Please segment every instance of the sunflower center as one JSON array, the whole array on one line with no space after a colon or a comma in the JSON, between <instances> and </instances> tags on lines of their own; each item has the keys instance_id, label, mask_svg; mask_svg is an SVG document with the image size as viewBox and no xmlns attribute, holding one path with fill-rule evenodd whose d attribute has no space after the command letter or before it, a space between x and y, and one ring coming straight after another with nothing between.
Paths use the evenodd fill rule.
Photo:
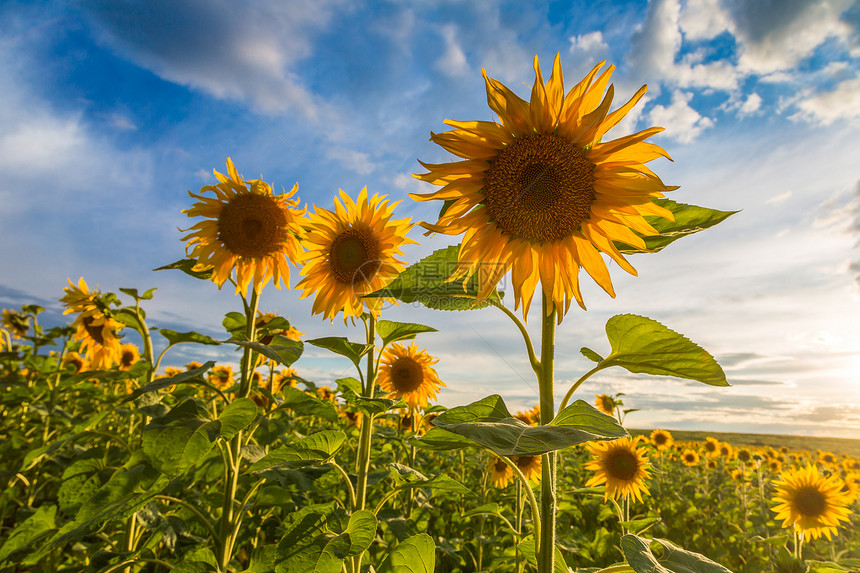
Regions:
<instances>
[{"instance_id":1,"label":"sunflower center","mask_svg":"<svg viewBox=\"0 0 860 573\"><path fill-rule=\"evenodd\" d=\"M277 200L268 194L251 193L236 196L223 206L218 222L219 239L229 251L236 255L248 258L263 258L274 254L282 250L286 239L288 226L286 216Z\"/></svg>"},{"instance_id":2,"label":"sunflower center","mask_svg":"<svg viewBox=\"0 0 860 573\"><path fill-rule=\"evenodd\" d=\"M99 344L104 344L103 329L103 325L94 325L95 319L89 316L83 318L83 325L89 336Z\"/></svg>"},{"instance_id":3,"label":"sunflower center","mask_svg":"<svg viewBox=\"0 0 860 573\"><path fill-rule=\"evenodd\" d=\"M692 454L685 454L684 458L686 462L691 462L695 461L695 456Z\"/></svg>"},{"instance_id":4,"label":"sunflower center","mask_svg":"<svg viewBox=\"0 0 860 573\"><path fill-rule=\"evenodd\" d=\"M350 227L339 234L332 242L329 252L329 262L332 272L339 282L352 284L369 282L380 268L382 252L378 241L370 229L359 227Z\"/></svg>"},{"instance_id":5,"label":"sunflower center","mask_svg":"<svg viewBox=\"0 0 860 573\"><path fill-rule=\"evenodd\" d=\"M653 437L655 445L665 445L667 442L668 438L666 435L662 434L657 434Z\"/></svg>"},{"instance_id":6,"label":"sunflower center","mask_svg":"<svg viewBox=\"0 0 860 573\"><path fill-rule=\"evenodd\" d=\"M130 367L134 364L135 356L133 352L128 350L124 350L121 354L120 363L121 366L126 368Z\"/></svg>"},{"instance_id":7,"label":"sunflower center","mask_svg":"<svg viewBox=\"0 0 860 573\"><path fill-rule=\"evenodd\" d=\"M494 470L497 474L501 474L505 472L508 468L507 464L503 461L501 460L497 460L494 464Z\"/></svg>"},{"instance_id":8,"label":"sunflower center","mask_svg":"<svg viewBox=\"0 0 860 573\"><path fill-rule=\"evenodd\" d=\"M624 450L619 450L609 455L606 464L606 469L607 473L610 477L624 481L630 481L635 477L639 468L639 460L632 452Z\"/></svg>"},{"instance_id":9,"label":"sunflower center","mask_svg":"<svg viewBox=\"0 0 860 573\"><path fill-rule=\"evenodd\" d=\"M530 134L518 138L504 149L486 172L484 192L486 205L491 219L507 234L534 243L549 242L559 240L580 229L582 222L590 217L591 204L595 200L593 166L578 146L563 138L552 134Z\"/></svg>"},{"instance_id":10,"label":"sunflower center","mask_svg":"<svg viewBox=\"0 0 860 573\"><path fill-rule=\"evenodd\" d=\"M818 488L806 486L799 489L795 495L794 502L798 512L803 516L814 517L818 516L825 512L827 505L825 496Z\"/></svg>"},{"instance_id":11,"label":"sunflower center","mask_svg":"<svg viewBox=\"0 0 860 573\"><path fill-rule=\"evenodd\" d=\"M396 391L401 394L411 393L420 388L424 380L424 375L423 370L420 364L410 357L405 356L396 359L391 366L389 375L392 383Z\"/></svg>"}]
</instances>

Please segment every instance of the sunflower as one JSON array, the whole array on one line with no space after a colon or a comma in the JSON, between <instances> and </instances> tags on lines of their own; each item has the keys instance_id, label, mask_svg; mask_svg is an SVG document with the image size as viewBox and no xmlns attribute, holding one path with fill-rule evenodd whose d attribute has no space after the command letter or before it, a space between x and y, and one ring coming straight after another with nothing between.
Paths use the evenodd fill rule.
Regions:
<instances>
[{"instance_id":1,"label":"sunflower","mask_svg":"<svg viewBox=\"0 0 860 573\"><path fill-rule=\"evenodd\" d=\"M194 370L195 369L202 367L202 364L196 361L191 361L185 365L186 371Z\"/></svg>"},{"instance_id":2,"label":"sunflower","mask_svg":"<svg viewBox=\"0 0 860 573\"><path fill-rule=\"evenodd\" d=\"M615 440L591 443L586 447L596 457L586 465L586 469L593 470L597 473L586 482L586 487L597 486L606 483L605 499L632 496L642 502L642 492L649 493L644 481L649 477L647 470L650 465L645 455L644 449L636 448L636 441L628 437Z\"/></svg>"},{"instance_id":3,"label":"sunflower","mask_svg":"<svg viewBox=\"0 0 860 573\"><path fill-rule=\"evenodd\" d=\"M232 367L228 365L216 365L209 371L208 378L208 382L217 387L223 388L230 387L233 383L233 374Z\"/></svg>"},{"instance_id":4,"label":"sunflower","mask_svg":"<svg viewBox=\"0 0 860 573\"><path fill-rule=\"evenodd\" d=\"M776 484L777 488L773 500L778 504L771 510L777 513L776 519L782 519L784 529L793 526L804 538L816 539L824 535L829 541L832 535L837 533L836 527L840 525L838 521L847 521L851 512L847 506L847 497L841 492L842 482L834 476L823 477L813 465L808 466L783 472Z\"/></svg>"},{"instance_id":5,"label":"sunflower","mask_svg":"<svg viewBox=\"0 0 860 573\"><path fill-rule=\"evenodd\" d=\"M16 311L7 309L2 309L2 324L11 334L15 338L24 338L29 331L29 323L28 318L26 315Z\"/></svg>"},{"instance_id":6,"label":"sunflower","mask_svg":"<svg viewBox=\"0 0 860 573\"><path fill-rule=\"evenodd\" d=\"M490 461L489 466L490 476L490 480L493 486L500 489L505 489L514 478L513 470L502 460L500 458L493 456Z\"/></svg>"},{"instance_id":7,"label":"sunflower","mask_svg":"<svg viewBox=\"0 0 860 573\"><path fill-rule=\"evenodd\" d=\"M703 448L706 454L710 457L718 457L720 454L720 442L712 437L706 437L706 441L703 445Z\"/></svg>"},{"instance_id":8,"label":"sunflower","mask_svg":"<svg viewBox=\"0 0 860 573\"><path fill-rule=\"evenodd\" d=\"M538 455L534 456L519 456L512 459L527 480L540 480L542 473L542 465L541 456Z\"/></svg>"},{"instance_id":9,"label":"sunflower","mask_svg":"<svg viewBox=\"0 0 860 573\"><path fill-rule=\"evenodd\" d=\"M87 365L86 358L77 352L69 352L63 356L62 363L64 368L71 365L73 373L76 374L87 369Z\"/></svg>"},{"instance_id":10,"label":"sunflower","mask_svg":"<svg viewBox=\"0 0 860 573\"><path fill-rule=\"evenodd\" d=\"M306 260L301 272L304 277L296 286L304 291L300 299L315 294L312 312L333 320L337 313L343 311L344 320L361 315L365 306L376 317L383 303L389 299L376 298L362 299L364 295L383 288L401 272L406 265L395 257L403 254L399 247L416 241L405 237L413 225L408 218L392 220L393 212L398 202L391 204L377 193L369 200L365 186L355 202L341 189L339 198L335 198L335 212L314 206L314 213L309 216Z\"/></svg>"},{"instance_id":11,"label":"sunflower","mask_svg":"<svg viewBox=\"0 0 860 573\"><path fill-rule=\"evenodd\" d=\"M615 240L644 249L642 236L658 233L643 217L658 216L673 220L673 214L652 201L677 187L666 186L644 163L669 155L661 148L644 140L662 131L658 126L604 143L601 138L627 114L648 90L644 85L626 104L608 114L615 88L606 86L615 67L610 66L595 79L603 61L565 95L560 58L557 54L549 81L544 85L537 57L533 60L536 77L528 103L483 71L489 105L499 121L445 121L453 130L431 136L430 140L464 160L439 164L422 164L429 172L415 177L443 188L433 193L412 195L415 200L445 200L447 207L436 224L421 224L430 231L454 235L465 233L454 278L472 276L483 262L490 270L486 281L479 286L481 298L489 295L503 275L511 270L515 301L526 316L539 278L546 297L555 303L559 322L574 298L585 309L577 277L581 267L611 296L615 294L602 252L631 274L637 273L614 245Z\"/></svg>"},{"instance_id":12,"label":"sunflower","mask_svg":"<svg viewBox=\"0 0 860 573\"><path fill-rule=\"evenodd\" d=\"M316 395L320 400L325 401L329 401L335 403L337 400L335 392L329 387L324 385L317 387L315 391Z\"/></svg>"},{"instance_id":13,"label":"sunflower","mask_svg":"<svg viewBox=\"0 0 860 573\"><path fill-rule=\"evenodd\" d=\"M117 334L123 328L122 324L108 316L107 305L100 300L98 291L90 293L87 284L81 276L77 286L68 279L69 287L64 288L65 295L59 299L66 306L63 315L77 311L78 315L72 325L77 329L72 338L81 342L80 352L87 356L90 366L95 369L108 369L115 363L119 362L121 357L121 344Z\"/></svg>"},{"instance_id":14,"label":"sunflower","mask_svg":"<svg viewBox=\"0 0 860 573\"><path fill-rule=\"evenodd\" d=\"M722 441L719 446L718 450L719 456L725 458L726 460L730 459L733 453L733 449L731 445Z\"/></svg>"},{"instance_id":15,"label":"sunflower","mask_svg":"<svg viewBox=\"0 0 860 573\"><path fill-rule=\"evenodd\" d=\"M674 439L669 431L665 430L657 429L650 434L651 443L659 450L668 449L673 445Z\"/></svg>"},{"instance_id":16,"label":"sunflower","mask_svg":"<svg viewBox=\"0 0 860 573\"><path fill-rule=\"evenodd\" d=\"M615 416L616 401L610 396L606 394L600 394L595 396L596 400L595 404L598 409L603 413L610 416Z\"/></svg>"},{"instance_id":17,"label":"sunflower","mask_svg":"<svg viewBox=\"0 0 860 573\"><path fill-rule=\"evenodd\" d=\"M137 346L131 343L121 344L121 351L120 358L118 361L119 370L128 370L136 363L140 360L140 352Z\"/></svg>"},{"instance_id":18,"label":"sunflower","mask_svg":"<svg viewBox=\"0 0 860 573\"><path fill-rule=\"evenodd\" d=\"M228 156L226 163L228 175L213 171L220 183L202 187L199 195L188 191L191 197L200 200L184 211L189 217L206 217L183 232L192 231L181 239L186 242L186 251L191 259L195 259L199 268L213 270L211 279L220 287L235 274L236 293L246 294L248 285L253 284L254 291L259 292L271 279L278 290L282 281L289 289L289 271L288 260L297 264L302 254L300 239L302 235L301 223L306 211L296 209L299 199L291 199L298 189L297 183L289 193L274 194L270 185L260 180L244 181ZM212 192L214 197L203 196L203 192Z\"/></svg>"},{"instance_id":19,"label":"sunflower","mask_svg":"<svg viewBox=\"0 0 860 573\"><path fill-rule=\"evenodd\" d=\"M853 504L860 496L860 472L851 471L846 474L843 480L843 486L841 490L846 498L847 506Z\"/></svg>"},{"instance_id":20,"label":"sunflower","mask_svg":"<svg viewBox=\"0 0 860 573\"><path fill-rule=\"evenodd\" d=\"M431 366L439 361L428 354L426 350L419 349L413 341L409 347L396 343L391 344L383 353L376 381L382 388L396 399L403 398L411 411L427 407L429 400L436 400L438 388L445 385Z\"/></svg>"},{"instance_id":21,"label":"sunflower","mask_svg":"<svg viewBox=\"0 0 860 573\"><path fill-rule=\"evenodd\" d=\"M747 448L741 448L736 451L736 456L739 461L743 463L748 463L752 458L752 454Z\"/></svg>"},{"instance_id":22,"label":"sunflower","mask_svg":"<svg viewBox=\"0 0 860 573\"><path fill-rule=\"evenodd\" d=\"M523 411L521 411L514 415L515 418L531 426L536 426L540 424L540 406L536 404L533 408Z\"/></svg>"},{"instance_id":23,"label":"sunflower","mask_svg":"<svg viewBox=\"0 0 860 573\"><path fill-rule=\"evenodd\" d=\"M698 453L690 449L685 449L681 455L681 460L683 464L689 467L694 467L698 465L700 461L700 457Z\"/></svg>"}]
</instances>

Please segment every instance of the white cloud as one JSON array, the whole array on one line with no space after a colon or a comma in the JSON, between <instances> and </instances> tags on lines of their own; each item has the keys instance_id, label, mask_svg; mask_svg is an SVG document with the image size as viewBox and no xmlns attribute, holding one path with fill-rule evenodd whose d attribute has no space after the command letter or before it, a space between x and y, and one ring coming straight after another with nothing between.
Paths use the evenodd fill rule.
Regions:
<instances>
[{"instance_id":1,"label":"white cloud","mask_svg":"<svg viewBox=\"0 0 860 573\"><path fill-rule=\"evenodd\" d=\"M836 38L847 43L853 34L852 26L839 18L852 4L852 0L775 0L752 2L745 0L731 0L727 2L734 24L734 34L739 44L740 52L738 66L741 72L762 75L792 69L829 38Z\"/></svg>"},{"instance_id":2,"label":"white cloud","mask_svg":"<svg viewBox=\"0 0 860 573\"><path fill-rule=\"evenodd\" d=\"M434 67L442 73L451 77L462 77L469 73L470 69L465 55L460 45L457 40L457 30L454 25L448 24L441 28L441 34L445 44L445 51L434 63Z\"/></svg>"},{"instance_id":3,"label":"white cloud","mask_svg":"<svg viewBox=\"0 0 860 573\"><path fill-rule=\"evenodd\" d=\"M841 82L833 90L817 93L804 98L795 104L800 111L790 119L800 119L826 125L830 125L839 120L847 119L853 121L860 120L860 76Z\"/></svg>"},{"instance_id":4,"label":"white cloud","mask_svg":"<svg viewBox=\"0 0 860 573\"><path fill-rule=\"evenodd\" d=\"M680 14L680 26L686 38L692 40L705 40L713 38L725 31L732 29L732 23L726 11L719 0L687 0Z\"/></svg>"},{"instance_id":5,"label":"white cloud","mask_svg":"<svg viewBox=\"0 0 860 573\"><path fill-rule=\"evenodd\" d=\"M652 108L649 116L652 123L666 128L665 135L683 143L693 142L704 130L714 126L713 120L700 114L688 105L693 95L679 90L673 92L671 104L667 107L662 105L657 105Z\"/></svg>"},{"instance_id":6,"label":"white cloud","mask_svg":"<svg viewBox=\"0 0 860 573\"><path fill-rule=\"evenodd\" d=\"M311 54L312 35L328 22L339 0L307 0L284 3L249 3L239 6L228 0L190 0L174 3L156 3L143 5L127 0L122 2L103 2L87 6L99 24L103 41L117 48L133 61L169 81L203 90L218 98L249 101L262 110L269 112L297 111L310 119L320 112L314 97L290 69L295 63Z\"/></svg>"},{"instance_id":7,"label":"white cloud","mask_svg":"<svg viewBox=\"0 0 860 573\"><path fill-rule=\"evenodd\" d=\"M361 175L366 175L375 171L377 167L375 163L371 161L370 157L367 153L359 152L353 150L342 148L331 148L327 153L329 158L337 160L345 167Z\"/></svg>"},{"instance_id":8,"label":"white cloud","mask_svg":"<svg viewBox=\"0 0 860 573\"><path fill-rule=\"evenodd\" d=\"M595 31L584 34L573 36L569 38L570 44L569 52L576 55L579 58L596 63L608 59L609 55L609 46L604 40L603 35L601 31Z\"/></svg>"},{"instance_id":9,"label":"white cloud","mask_svg":"<svg viewBox=\"0 0 860 573\"><path fill-rule=\"evenodd\" d=\"M740 115L748 115L753 113L759 110L762 103L762 98L756 93L754 92L749 94L744 102L740 105L739 109Z\"/></svg>"},{"instance_id":10,"label":"white cloud","mask_svg":"<svg viewBox=\"0 0 860 573\"><path fill-rule=\"evenodd\" d=\"M793 191L789 190L774 196L766 200L764 204L779 204L783 203L787 200L792 196L792 192Z\"/></svg>"}]
</instances>

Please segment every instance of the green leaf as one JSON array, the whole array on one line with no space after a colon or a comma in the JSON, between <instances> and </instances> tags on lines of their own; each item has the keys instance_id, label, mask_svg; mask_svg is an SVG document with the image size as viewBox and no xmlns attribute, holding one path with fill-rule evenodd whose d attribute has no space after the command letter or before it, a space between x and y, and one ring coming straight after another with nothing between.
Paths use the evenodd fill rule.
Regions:
<instances>
[{"instance_id":1,"label":"green leaf","mask_svg":"<svg viewBox=\"0 0 860 573\"><path fill-rule=\"evenodd\" d=\"M404 540L387 556L378 569L378 573L433 573L435 569L435 546L431 537L425 533L420 533Z\"/></svg>"},{"instance_id":2,"label":"green leaf","mask_svg":"<svg viewBox=\"0 0 860 573\"><path fill-rule=\"evenodd\" d=\"M621 547L628 564L638 573L732 573L728 569L712 561L700 554L686 551L663 539L651 540L629 534L623 536L621 540ZM663 547L663 555L658 559L650 549L651 543L657 543Z\"/></svg>"},{"instance_id":3,"label":"green leaf","mask_svg":"<svg viewBox=\"0 0 860 573\"><path fill-rule=\"evenodd\" d=\"M112 317L122 324L135 330L140 333L142 333L144 329L143 325L139 320L134 309L135 308L125 307L112 312Z\"/></svg>"},{"instance_id":4,"label":"green leaf","mask_svg":"<svg viewBox=\"0 0 860 573\"><path fill-rule=\"evenodd\" d=\"M227 332L233 337L236 338L245 336L247 322L244 314L236 312L228 312L223 319L222 324Z\"/></svg>"},{"instance_id":5,"label":"green leaf","mask_svg":"<svg viewBox=\"0 0 860 573\"><path fill-rule=\"evenodd\" d=\"M615 245L621 253L628 254L658 252L674 241L681 238L713 226L723 221L739 211L721 211L698 206L679 203L666 199L654 199L655 203L673 212L675 220L670 221L661 217L649 216L645 217L646 221L658 231L659 235L647 236L641 235L646 245L645 250L616 241Z\"/></svg>"},{"instance_id":6,"label":"green leaf","mask_svg":"<svg viewBox=\"0 0 860 573\"><path fill-rule=\"evenodd\" d=\"M527 535L518 545L518 549L524 556L529 563L536 566L535 543L533 535ZM555 546L554 573L570 573L563 556L559 548Z\"/></svg>"},{"instance_id":7,"label":"green leaf","mask_svg":"<svg viewBox=\"0 0 860 573\"><path fill-rule=\"evenodd\" d=\"M322 459L332 457L342 446L346 439L346 434L339 430L322 430L301 439L295 444L305 450L324 454Z\"/></svg>"},{"instance_id":8,"label":"green leaf","mask_svg":"<svg viewBox=\"0 0 860 573\"><path fill-rule=\"evenodd\" d=\"M604 359L598 353L586 347L580 349L581 354L590 360L597 363L601 362Z\"/></svg>"},{"instance_id":9,"label":"green leaf","mask_svg":"<svg viewBox=\"0 0 860 573\"><path fill-rule=\"evenodd\" d=\"M153 292L158 288L153 288L149 289L142 294L138 294L138 290L135 288L119 288L120 292L132 297L136 300L151 300L153 297Z\"/></svg>"},{"instance_id":10,"label":"green leaf","mask_svg":"<svg viewBox=\"0 0 860 573\"><path fill-rule=\"evenodd\" d=\"M367 398L361 395L362 390L360 382L354 378L342 378L335 381L339 392L345 401L351 406L362 413L369 416L383 413L393 409L405 407L405 402L401 399L396 400L384 398Z\"/></svg>"},{"instance_id":11,"label":"green leaf","mask_svg":"<svg viewBox=\"0 0 860 573\"><path fill-rule=\"evenodd\" d=\"M589 441L620 438L628 434L612 417L604 415L588 404L580 400L562 410L548 426L531 426L511 416L500 396L494 395L467 406L450 409L436 418L433 422L436 426L464 437L502 456L524 456L539 455Z\"/></svg>"},{"instance_id":12,"label":"green leaf","mask_svg":"<svg viewBox=\"0 0 860 573\"><path fill-rule=\"evenodd\" d=\"M303 572L324 573L340 573L344 557L347 556L351 543L348 535L337 535L326 532L326 523L333 510L333 504L318 504L312 506L308 506L291 515L285 525L286 533L278 545L278 562L274 568L277 573Z\"/></svg>"},{"instance_id":13,"label":"green leaf","mask_svg":"<svg viewBox=\"0 0 860 573\"><path fill-rule=\"evenodd\" d=\"M346 440L346 436L341 430L323 430L299 440L297 443L281 447L271 452L256 462L249 468L249 472L257 472L280 466L289 467L305 467L314 463L331 458L340 448Z\"/></svg>"},{"instance_id":14,"label":"green leaf","mask_svg":"<svg viewBox=\"0 0 860 573\"><path fill-rule=\"evenodd\" d=\"M489 305L488 301L478 301L478 277L482 274L480 269L464 284L463 279L446 282L456 269L460 246L455 245L438 250L407 268L395 279L384 288L364 296L371 297L391 297L408 304L417 302L431 309L457 311L483 308ZM496 302L500 302L501 298L498 292L494 291L489 298Z\"/></svg>"},{"instance_id":15,"label":"green leaf","mask_svg":"<svg viewBox=\"0 0 860 573\"><path fill-rule=\"evenodd\" d=\"M634 520L620 522L620 524L628 530L631 534L637 535L648 529L662 520L658 517L648 517Z\"/></svg>"},{"instance_id":16,"label":"green leaf","mask_svg":"<svg viewBox=\"0 0 860 573\"><path fill-rule=\"evenodd\" d=\"M230 403L222 412L219 417L220 427L219 431L222 438L226 440L230 440L240 431L250 426L256 418L257 414L257 406L250 398L238 398Z\"/></svg>"},{"instance_id":17,"label":"green leaf","mask_svg":"<svg viewBox=\"0 0 860 573\"><path fill-rule=\"evenodd\" d=\"M154 269L154 271L177 269L195 278L205 280L209 280L213 273L213 269L195 270L194 268L198 261L191 259L183 259L167 265Z\"/></svg>"},{"instance_id":18,"label":"green leaf","mask_svg":"<svg viewBox=\"0 0 860 573\"><path fill-rule=\"evenodd\" d=\"M57 507L52 505L42 505L35 512L14 528L0 549L0 563L7 559L14 560L23 556L24 552L34 544L44 539L56 529L55 520Z\"/></svg>"},{"instance_id":19,"label":"green leaf","mask_svg":"<svg viewBox=\"0 0 860 573\"><path fill-rule=\"evenodd\" d=\"M437 451L447 451L459 449L467 447L473 447L477 444L468 439L452 432L439 427L434 427L429 430L421 437L410 440L410 444L422 449Z\"/></svg>"},{"instance_id":20,"label":"green leaf","mask_svg":"<svg viewBox=\"0 0 860 573\"><path fill-rule=\"evenodd\" d=\"M360 359L373 348L373 344L362 344L350 342L346 337L325 337L306 341L311 345L325 349L348 358L359 368Z\"/></svg>"},{"instance_id":21,"label":"green leaf","mask_svg":"<svg viewBox=\"0 0 860 573\"><path fill-rule=\"evenodd\" d=\"M624 314L611 317L606 325L606 332L613 351L600 363L600 367L619 366L633 372L677 377L694 380L713 386L729 386L724 372L716 361L708 352L685 337L675 332L654 320L633 314Z\"/></svg>"},{"instance_id":22,"label":"green leaf","mask_svg":"<svg viewBox=\"0 0 860 573\"><path fill-rule=\"evenodd\" d=\"M390 343L402 340L412 339L418 334L426 332L436 332L436 329L422 324L396 322L385 320L380 320L376 326L376 332L381 337L384 347Z\"/></svg>"},{"instance_id":23,"label":"green leaf","mask_svg":"<svg viewBox=\"0 0 860 573\"><path fill-rule=\"evenodd\" d=\"M125 398L126 401L135 399L143 394L156 391L169 386L184 383L196 379L202 375L215 365L215 361L208 361L200 367L194 369L185 371L172 377L158 378L152 382L138 388L131 394Z\"/></svg>"},{"instance_id":24,"label":"green leaf","mask_svg":"<svg viewBox=\"0 0 860 573\"><path fill-rule=\"evenodd\" d=\"M159 329L159 333L167 339L169 345L171 346L182 343L197 343L207 345L219 345L223 343L210 337L193 331L185 332L180 333L169 329Z\"/></svg>"},{"instance_id":25,"label":"green leaf","mask_svg":"<svg viewBox=\"0 0 860 573\"><path fill-rule=\"evenodd\" d=\"M408 466L392 462L389 466L392 472L392 476L398 484L398 488L410 489L417 488L429 488L438 491L446 491L462 495L475 496L474 492L464 485L446 474L442 473L429 478L419 472Z\"/></svg>"},{"instance_id":26,"label":"green leaf","mask_svg":"<svg viewBox=\"0 0 860 573\"><path fill-rule=\"evenodd\" d=\"M359 510L351 515L345 532L349 537L350 543L347 555L357 555L363 552L369 548L376 536L377 524L377 519L374 513L368 510Z\"/></svg>"},{"instance_id":27,"label":"green leaf","mask_svg":"<svg viewBox=\"0 0 860 573\"><path fill-rule=\"evenodd\" d=\"M283 400L278 408L287 408L292 410L298 415L311 415L325 419L331 422L336 422L338 419L338 414L334 406L331 402L324 402L315 397L301 390L287 386L281 389Z\"/></svg>"},{"instance_id":28,"label":"green leaf","mask_svg":"<svg viewBox=\"0 0 860 573\"><path fill-rule=\"evenodd\" d=\"M182 474L199 461L210 451L220 433L221 425L219 421L209 421L195 416L192 400L188 400L174 408L165 417L154 420L143 430L142 443L143 451L158 470L173 476Z\"/></svg>"},{"instance_id":29,"label":"green leaf","mask_svg":"<svg viewBox=\"0 0 860 573\"><path fill-rule=\"evenodd\" d=\"M304 346L302 342L292 340L282 336L274 336L270 344L263 344L259 342L242 340L230 339L224 342L247 348L249 348L278 363L288 367L301 357Z\"/></svg>"}]
</instances>

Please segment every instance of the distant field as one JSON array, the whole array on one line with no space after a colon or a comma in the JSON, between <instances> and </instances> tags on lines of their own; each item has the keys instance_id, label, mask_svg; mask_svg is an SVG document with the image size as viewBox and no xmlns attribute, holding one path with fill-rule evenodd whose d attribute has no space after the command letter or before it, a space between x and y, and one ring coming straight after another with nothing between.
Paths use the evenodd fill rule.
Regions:
<instances>
[{"instance_id":1,"label":"distant field","mask_svg":"<svg viewBox=\"0 0 860 573\"><path fill-rule=\"evenodd\" d=\"M792 449L804 449L812 451L819 449L840 454L846 454L860 457L860 439L852 439L821 437L812 437L788 435L755 434L673 430L669 430L676 440L687 441L704 441L706 437L710 436L733 445L764 446L778 447L785 446ZM650 434L652 430L630 429L631 435Z\"/></svg>"}]
</instances>

